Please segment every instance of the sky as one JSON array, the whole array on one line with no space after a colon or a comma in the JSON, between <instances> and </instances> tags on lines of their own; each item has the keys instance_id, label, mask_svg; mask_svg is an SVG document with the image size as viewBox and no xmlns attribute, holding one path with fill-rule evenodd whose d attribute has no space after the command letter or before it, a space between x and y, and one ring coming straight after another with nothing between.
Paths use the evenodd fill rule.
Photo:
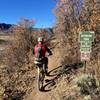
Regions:
<instances>
[{"instance_id":1,"label":"sky","mask_svg":"<svg viewBox=\"0 0 100 100\"><path fill-rule=\"evenodd\" d=\"M35 26L33 26L37 28L52 27L55 22L55 17L53 13L53 9L54 9L56 4L55 3L53 0L0 0L0 23L16 24L17 24L17 22L21 19L19 18L24 17L30 19L35 19L36 23L35 21Z\"/></svg>"}]
</instances>

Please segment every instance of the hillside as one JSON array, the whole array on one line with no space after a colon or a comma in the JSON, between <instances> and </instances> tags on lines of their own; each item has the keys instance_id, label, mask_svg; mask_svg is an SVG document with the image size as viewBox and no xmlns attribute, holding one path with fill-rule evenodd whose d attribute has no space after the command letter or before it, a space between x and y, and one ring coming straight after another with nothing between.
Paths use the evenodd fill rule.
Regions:
<instances>
[{"instance_id":1,"label":"hillside","mask_svg":"<svg viewBox=\"0 0 100 100\"><path fill-rule=\"evenodd\" d=\"M0 31L6 31L10 29L13 25L12 24L0 23Z\"/></svg>"},{"instance_id":2,"label":"hillside","mask_svg":"<svg viewBox=\"0 0 100 100\"><path fill-rule=\"evenodd\" d=\"M0 34L0 100L100 100L100 0L84 0L84 2L80 0L56 0L57 5L56 6L54 10L54 11L56 18L56 23L53 28L45 28L47 29L39 28L33 28L34 24L34 20L26 19L26 18L21 20L18 25L15 25L10 28L10 30L8 29L6 35L2 30L2 34ZM44 39L44 44L48 46L51 50L53 53L53 55L49 57L49 69L48 76L45 77L43 88L40 92L38 89L37 84L37 69L35 64L34 63L34 57L33 52L34 46L38 43L37 38L41 35ZM95 37L90 39L93 41L85 41L86 43L84 47L86 47L89 43L91 47L90 54L90 59L82 62L81 58L82 56L80 50L80 46L84 44L84 42L79 42L79 38L80 32L87 32L94 31L95 35L92 35ZM87 57L86 54L85 57Z\"/></svg>"},{"instance_id":3,"label":"hillside","mask_svg":"<svg viewBox=\"0 0 100 100\"><path fill-rule=\"evenodd\" d=\"M36 82L37 76L37 71L35 67L33 67L33 56L30 51L29 57L30 55L30 63L25 63L21 68L17 68L17 65L16 67L12 69L4 64L0 66L1 71L2 85L7 87L5 89L4 91L2 86L1 88L2 90L1 95L3 91L4 94L5 94L4 97L7 98L11 98L17 100L38 100L40 99L47 100L45 99L50 100L54 99L57 100L68 100L68 98L70 98L69 100L84 100L81 98L83 98L82 94L80 94L79 90L77 90L78 88L76 83L77 79L83 75L89 72L93 74L93 71L97 73L98 68L100 64L100 61L98 57L98 67L96 64L89 62L87 64L87 70L84 74L84 67L83 62L78 61L77 57L74 57L77 59L74 59L73 58L74 56L69 52L74 50L70 48L70 49L67 50L67 56L68 58L66 64L60 64L62 63L61 58L62 60L61 54L62 48L60 48L59 40L56 39L54 43L57 44L52 50L53 52L53 56L49 57L49 76L45 78L44 90L41 92L38 90L37 85L37 80ZM97 42L94 47L96 47L93 49L99 48L99 44ZM4 36L0 38L4 39L2 40L7 40L7 38L8 36L4 38ZM88 98L87 94L86 97L84 94L84 98ZM99 96L96 97L96 94L95 97L96 98L98 98ZM93 67L96 68L92 70ZM98 54L99 56L99 52L97 52ZM70 63L70 59L72 59L71 61ZM54 41L53 39L51 42ZM99 100L99 99L95 99L97 100ZM89 97L90 99L90 94ZM9 79L10 77L10 81ZM16 85L16 89L15 87ZM8 39L9 41L9 38ZM13 83L14 82L16 83Z\"/></svg>"}]
</instances>

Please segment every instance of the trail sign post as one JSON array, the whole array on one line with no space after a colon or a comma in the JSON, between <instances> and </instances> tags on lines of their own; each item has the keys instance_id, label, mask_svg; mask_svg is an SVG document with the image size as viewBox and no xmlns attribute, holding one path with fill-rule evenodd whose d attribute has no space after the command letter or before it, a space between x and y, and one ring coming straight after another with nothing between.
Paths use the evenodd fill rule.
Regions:
<instances>
[{"instance_id":1,"label":"trail sign post","mask_svg":"<svg viewBox=\"0 0 100 100\"><path fill-rule=\"evenodd\" d=\"M85 62L85 66L84 70L86 70L86 61L89 61L90 60L90 56L92 49L92 43L94 40L94 35L95 35L94 31L83 31L85 32L80 32L79 36L80 48L81 57L81 61L85 61L84 64Z\"/></svg>"}]
</instances>

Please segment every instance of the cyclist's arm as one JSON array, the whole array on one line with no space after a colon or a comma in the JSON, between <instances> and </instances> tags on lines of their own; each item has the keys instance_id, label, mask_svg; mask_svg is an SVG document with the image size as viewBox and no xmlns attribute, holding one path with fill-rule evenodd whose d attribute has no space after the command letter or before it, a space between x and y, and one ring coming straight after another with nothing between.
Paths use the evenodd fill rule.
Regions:
<instances>
[{"instance_id":1,"label":"cyclist's arm","mask_svg":"<svg viewBox=\"0 0 100 100\"><path fill-rule=\"evenodd\" d=\"M50 54L48 55L52 55L52 51L46 46L46 51Z\"/></svg>"}]
</instances>

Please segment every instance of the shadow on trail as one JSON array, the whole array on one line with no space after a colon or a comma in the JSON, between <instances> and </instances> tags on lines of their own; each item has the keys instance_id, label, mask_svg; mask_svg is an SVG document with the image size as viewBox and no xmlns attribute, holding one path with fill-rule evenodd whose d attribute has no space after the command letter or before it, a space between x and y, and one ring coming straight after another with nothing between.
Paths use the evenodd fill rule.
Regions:
<instances>
[{"instance_id":1,"label":"shadow on trail","mask_svg":"<svg viewBox=\"0 0 100 100\"><path fill-rule=\"evenodd\" d=\"M11 44L11 41L10 40L6 40L0 39L0 45L6 45Z\"/></svg>"},{"instance_id":2,"label":"shadow on trail","mask_svg":"<svg viewBox=\"0 0 100 100\"><path fill-rule=\"evenodd\" d=\"M57 83L56 81L60 78L61 78L61 76L65 74L66 75L76 74L76 73L78 69L83 67L83 63L76 63L68 65L63 65L56 68L50 71L48 77L51 77L53 79L46 79L45 81L46 83L43 87L42 92L46 92L50 91L56 87ZM68 79L68 81L69 81L69 80Z\"/></svg>"}]
</instances>

